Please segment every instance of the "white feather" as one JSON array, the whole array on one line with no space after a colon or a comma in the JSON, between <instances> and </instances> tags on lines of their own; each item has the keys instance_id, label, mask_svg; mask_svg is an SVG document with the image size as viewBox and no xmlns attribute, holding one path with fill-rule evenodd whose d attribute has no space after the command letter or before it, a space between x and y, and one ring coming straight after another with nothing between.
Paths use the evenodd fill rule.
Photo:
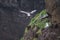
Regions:
<instances>
[{"instance_id":1,"label":"white feather","mask_svg":"<svg viewBox=\"0 0 60 40\"><path fill-rule=\"evenodd\" d=\"M22 11L19 12L27 14L27 16L32 16L30 15L37 11L38 10L34 10L30 12Z\"/></svg>"},{"instance_id":2,"label":"white feather","mask_svg":"<svg viewBox=\"0 0 60 40\"><path fill-rule=\"evenodd\" d=\"M22 11L19 12L27 14L27 16L31 16L32 15L28 12Z\"/></svg>"},{"instance_id":3,"label":"white feather","mask_svg":"<svg viewBox=\"0 0 60 40\"><path fill-rule=\"evenodd\" d=\"M27 16L31 16L32 15L28 13Z\"/></svg>"},{"instance_id":4,"label":"white feather","mask_svg":"<svg viewBox=\"0 0 60 40\"><path fill-rule=\"evenodd\" d=\"M30 12L32 14L36 12L38 10L34 10Z\"/></svg>"},{"instance_id":5,"label":"white feather","mask_svg":"<svg viewBox=\"0 0 60 40\"><path fill-rule=\"evenodd\" d=\"M19 12L27 14L28 12L25 11L21 11Z\"/></svg>"}]
</instances>

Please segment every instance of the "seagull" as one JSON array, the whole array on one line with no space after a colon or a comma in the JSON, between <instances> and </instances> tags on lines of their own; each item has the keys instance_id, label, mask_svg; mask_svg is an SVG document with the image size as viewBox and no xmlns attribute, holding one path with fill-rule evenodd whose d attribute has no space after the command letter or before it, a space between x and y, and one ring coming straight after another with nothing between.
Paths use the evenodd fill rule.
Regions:
<instances>
[{"instance_id":1,"label":"seagull","mask_svg":"<svg viewBox=\"0 0 60 40\"><path fill-rule=\"evenodd\" d=\"M34 13L38 10L34 10L30 12L22 11L19 12L24 13L28 15L26 16L32 16L30 15Z\"/></svg>"}]
</instances>

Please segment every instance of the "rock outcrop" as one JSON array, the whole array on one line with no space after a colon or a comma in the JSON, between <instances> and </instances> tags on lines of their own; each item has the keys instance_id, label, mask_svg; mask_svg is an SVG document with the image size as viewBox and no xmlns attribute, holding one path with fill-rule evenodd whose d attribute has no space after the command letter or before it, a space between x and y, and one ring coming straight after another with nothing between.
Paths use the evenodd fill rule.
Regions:
<instances>
[{"instance_id":1,"label":"rock outcrop","mask_svg":"<svg viewBox=\"0 0 60 40\"><path fill-rule=\"evenodd\" d=\"M43 30L42 32L43 34L39 36L39 40L60 40L60 31L59 33L60 29L60 20L59 22L60 18L59 15L60 17L60 0L46 0L46 7L47 13L52 17L48 17L49 19L52 24L52 26L50 26L50 27Z\"/></svg>"}]
</instances>

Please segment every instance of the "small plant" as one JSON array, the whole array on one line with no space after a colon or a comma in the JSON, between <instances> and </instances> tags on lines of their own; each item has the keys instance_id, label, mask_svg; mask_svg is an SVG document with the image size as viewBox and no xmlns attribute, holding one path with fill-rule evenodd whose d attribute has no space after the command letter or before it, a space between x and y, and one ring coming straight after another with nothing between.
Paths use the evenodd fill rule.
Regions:
<instances>
[{"instance_id":1,"label":"small plant","mask_svg":"<svg viewBox=\"0 0 60 40\"><path fill-rule=\"evenodd\" d=\"M40 13L37 13L35 17L31 19L31 20L27 28L25 29L25 34L29 36L30 35L28 32L32 30L33 32L35 32L33 35L37 34L37 36L43 33L41 31L43 29L47 27L49 27L50 23L48 22L48 18L47 17L48 17L46 10L42 10ZM32 40L37 40L38 39L33 36L33 39ZM28 28L32 28L29 31ZM23 39L24 37L21 40L25 40ZM27 32L28 34L26 34ZM36 31L37 30L37 31ZM29 34L29 35L28 34ZM26 36L25 36L26 37ZM28 37L27 38L28 38Z\"/></svg>"},{"instance_id":2,"label":"small plant","mask_svg":"<svg viewBox=\"0 0 60 40\"><path fill-rule=\"evenodd\" d=\"M47 22L48 24L48 18L45 18L48 16L46 10L42 10L39 14L38 12L35 17L31 19L30 23L31 24L27 25L33 27L35 25L40 28L40 29L45 28L46 24Z\"/></svg>"},{"instance_id":3,"label":"small plant","mask_svg":"<svg viewBox=\"0 0 60 40\"><path fill-rule=\"evenodd\" d=\"M24 40L23 37L19 40Z\"/></svg>"}]
</instances>

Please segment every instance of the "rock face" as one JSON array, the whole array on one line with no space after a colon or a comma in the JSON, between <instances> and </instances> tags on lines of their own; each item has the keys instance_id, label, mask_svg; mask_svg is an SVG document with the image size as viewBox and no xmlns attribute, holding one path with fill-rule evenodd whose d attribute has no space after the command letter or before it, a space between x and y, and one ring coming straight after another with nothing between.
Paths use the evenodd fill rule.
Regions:
<instances>
[{"instance_id":1,"label":"rock face","mask_svg":"<svg viewBox=\"0 0 60 40\"><path fill-rule=\"evenodd\" d=\"M54 25L55 28L47 28L42 31L42 36L41 34L38 38L38 40L60 40L60 31L59 33L60 29L60 26L56 26L56 28ZM53 26L52 26L52 27L53 27Z\"/></svg>"},{"instance_id":2,"label":"rock face","mask_svg":"<svg viewBox=\"0 0 60 40\"><path fill-rule=\"evenodd\" d=\"M30 20L35 14L32 15L31 18L29 17L26 16L28 15L20 13L19 11L22 10L29 12L32 10L36 9L37 11L37 12L42 10L43 8L44 10L44 0L0 0L0 40L19 40L23 34L26 26L27 26Z\"/></svg>"},{"instance_id":3,"label":"rock face","mask_svg":"<svg viewBox=\"0 0 60 40\"><path fill-rule=\"evenodd\" d=\"M59 33L60 29L60 20L59 22L60 18L59 15L60 17L60 0L46 0L46 9L49 15L51 15L51 17L49 17L50 20L52 24L52 26L43 30L42 32L43 34L39 36L39 40L60 40L60 31Z\"/></svg>"},{"instance_id":4,"label":"rock face","mask_svg":"<svg viewBox=\"0 0 60 40\"><path fill-rule=\"evenodd\" d=\"M46 0L46 9L49 15L50 14L52 16L52 20L51 18L52 23L56 23L54 22L59 23L60 23L59 20L60 20L59 15L60 17L59 13L60 15L59 9L60 11L60 2L59 4L60 0Z\"/></svg>"}]
</instances>

